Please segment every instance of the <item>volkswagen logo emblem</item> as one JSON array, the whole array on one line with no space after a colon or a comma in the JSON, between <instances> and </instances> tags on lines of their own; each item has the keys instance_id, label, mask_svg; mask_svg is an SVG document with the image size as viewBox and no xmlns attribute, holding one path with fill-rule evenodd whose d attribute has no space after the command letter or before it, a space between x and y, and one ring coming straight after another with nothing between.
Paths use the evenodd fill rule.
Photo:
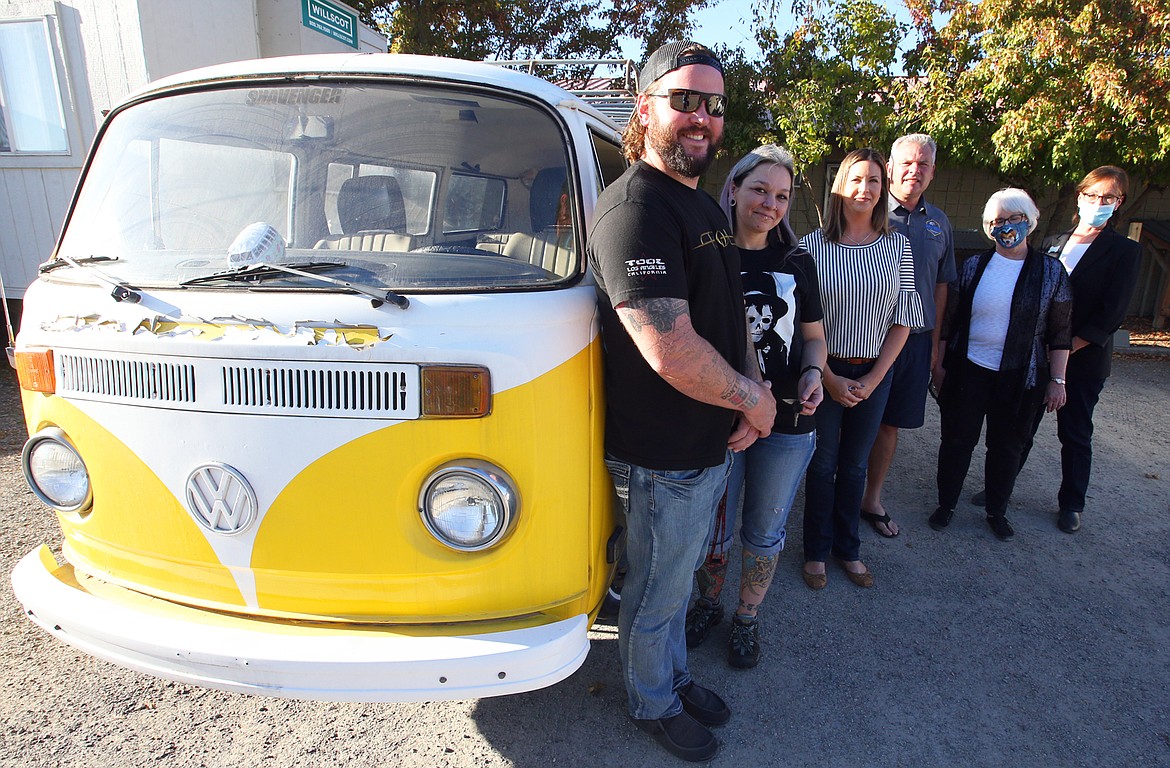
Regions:
<instances>
[{"instance_id":1,"label":"volkswagen logo emblem","mask_svg":"<svg viewBox=\"0 0 1170 768\"><path fill-rule=\"evenodd\" d=\"M219 463L208 463L198 467L190 473L186 483L186 497L188 509L197 522L205 528L218 534L233 535L242 532L250 525L256 516L257 504L255 493L243 475L232 467Z\"/></svg>"}]
</instances>

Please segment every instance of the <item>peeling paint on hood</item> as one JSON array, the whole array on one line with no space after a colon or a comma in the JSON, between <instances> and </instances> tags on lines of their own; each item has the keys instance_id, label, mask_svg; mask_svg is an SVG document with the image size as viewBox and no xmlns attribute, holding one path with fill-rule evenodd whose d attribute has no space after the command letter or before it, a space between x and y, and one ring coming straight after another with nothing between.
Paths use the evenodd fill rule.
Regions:
<instances>
[{"instance_id":1,"label":"peeling paint on hood","mask_svg":"<svg viewBox=\"0 0 1170 768\"><path fill-rule=\"evenodd\" d=\"M234 317L178 321L156 318L143 319L129 331L133 336L147 334L160 338L184 337L207 342L239 342L260 341L297 346L346 346L356 349L365 349L388 340L394 335L392 330L373 326L347 324L339 322L299 321L290 326L283 326L261 319ZM55 332L104 332L127 333L127 323L97 315L63 315L41 325L41 330Z\"/></svg>"}]
</instances>

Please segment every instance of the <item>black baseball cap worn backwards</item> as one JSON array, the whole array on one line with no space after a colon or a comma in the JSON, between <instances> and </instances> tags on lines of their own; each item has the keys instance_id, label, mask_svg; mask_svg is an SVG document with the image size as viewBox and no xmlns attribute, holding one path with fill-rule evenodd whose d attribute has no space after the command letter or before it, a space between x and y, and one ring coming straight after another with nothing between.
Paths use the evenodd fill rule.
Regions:
<instances>
[{"instance_id":1,"label":"black baseball cap worn backwards","mask_svg":"<svg viewBox=\"0 0 1170 768\"><path fill-rule=\"evenodd\" d=\"M643 93L656 81L668 73L688 65L699 64L711 66L723 74L723 68L715 53L705 46L692 41L678 41L665 44L651 54L639 72L639 88Z\"/></svg>"}]
</instances>

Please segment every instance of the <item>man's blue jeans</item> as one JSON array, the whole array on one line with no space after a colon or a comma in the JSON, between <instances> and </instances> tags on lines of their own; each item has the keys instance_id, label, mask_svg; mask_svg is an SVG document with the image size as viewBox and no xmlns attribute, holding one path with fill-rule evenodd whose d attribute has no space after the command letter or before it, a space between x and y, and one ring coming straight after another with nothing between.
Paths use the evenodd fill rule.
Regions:
<instances>
[{"instance_id":1,"label":"man's blue jeans","mask_svg":"<svg viewBox=\"0 0 1170 768\"><path fill-rule=\"evenodd\" d=\"M794 499L814 451L816 440L815 431L804 434L790 434L775 432L758 440L745 451L734 454L728 485L724 530L721 540L713 542L715 551L725 554L730 551L741 494L744 498L741 539L745 550L754 555L768 557L777 555L784 547L786 539L786 525Z\"/></svg>"},{"instance_id":2,"label":"man's blue jeans","mask_svg":"<svg viewBox=\"0 0 1170 768\"><path fill-rule=\"evenodd\" d=\"M704 559L718 504L727 481L730 452L722 465L696 470L667 471L642 468L606 457L607 464L618 495L626 505L627 531L627 570L622 589L619 616L619 647L631 716L638 719L658 719L677 715L683 707L676 691L692 682L686 660L685 621L694 572Z\"/></svg>"}]
</instances>

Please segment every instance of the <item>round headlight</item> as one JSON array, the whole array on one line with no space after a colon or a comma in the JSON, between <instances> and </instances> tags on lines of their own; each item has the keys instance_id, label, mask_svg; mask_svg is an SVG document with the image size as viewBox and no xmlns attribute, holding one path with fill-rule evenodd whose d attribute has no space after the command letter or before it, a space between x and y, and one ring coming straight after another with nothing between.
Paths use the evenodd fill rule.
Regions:
<instances>
[{"instance_id":1,"label":"round headlight","mask_svg":"<svg viewBox=\"0 0 1170 768\"><path fill-rule=\"evenodd\" d=\"M44 503L62 512L73 512L88 506L91 501L89 476L86 467L79 454L68 441L61 429L53 427L43 430L29 439L23 448L22 465L26 480L36 496Z\"/></svg>"},{"instance_id":2,"label":"round headlight","mask_svg":"<svg viewBox=\"0 0 1170 768\"><path fill-rule=\"evenodd\" d=\"M469 460L446 464L431 474L422 487L419 506L423 522L432 535L446 546L461 551L476 551L490 547L502 540L514 524L518 511L518 497L513 482L500 469L482 461Z\"/></svg>"}]
</instances>

